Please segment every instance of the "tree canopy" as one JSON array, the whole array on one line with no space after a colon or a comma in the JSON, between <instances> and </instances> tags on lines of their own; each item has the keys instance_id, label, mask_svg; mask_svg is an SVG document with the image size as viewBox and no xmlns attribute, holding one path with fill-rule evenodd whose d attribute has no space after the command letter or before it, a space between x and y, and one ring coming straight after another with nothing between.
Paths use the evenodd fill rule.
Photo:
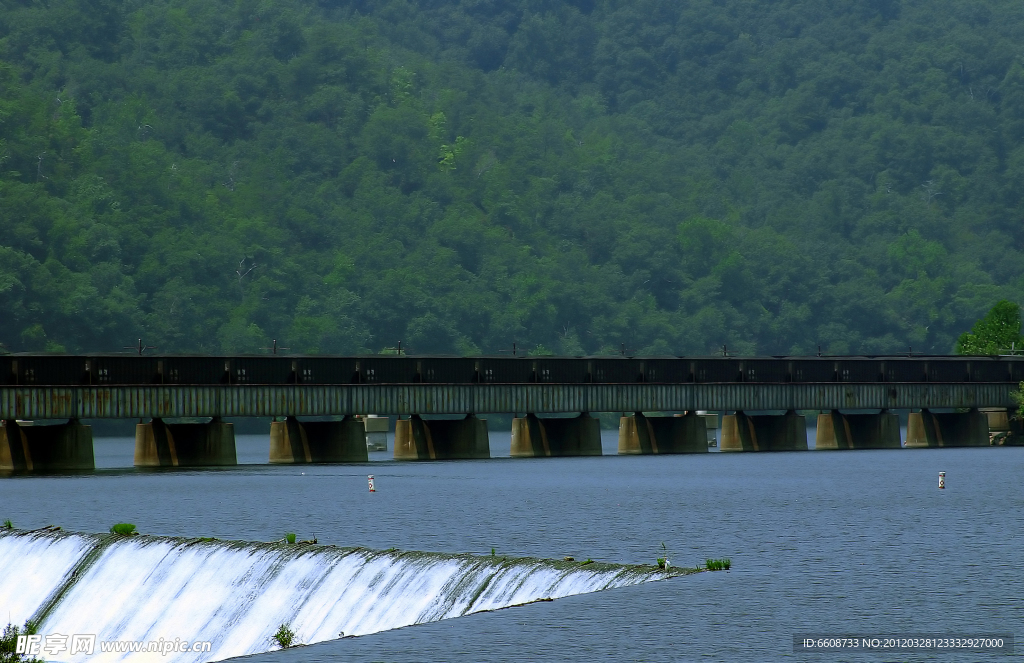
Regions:
<instances>
[{"instance_id":1,"label":"tree canopy","mask_svg":"<svg viewBox=\"0 0 1024 663\"><path fill-rule=\"evenodd\" d=\"M803 1L547 0L0 0L0 342L9 350L113 351L142 339L162 351L258 352L274 340L294 353L378 352L399 342L411 352L489 353L513 346L563 354L599 353L700 354L722 347L748 354L827 353L949 352L962 332L997 300L1017 301L1024 282L1024 59L1024 6L1010 0Z\"/></svg>"},{"instance_id":2,"label":"tree canopy","mask_svg":"<svg viewBox=\"0 0 1024 663\"><path fill-rule=\"evenodd\" d=\"M1020 335L1021 326L1020 307L1012 302L1002 300L995 305L984 317L976 322L970 331L962 334L957 341L956 352L963 355L986 355L1009 354L1024 350L1024 338Z\"/></svg>"}]
</instances>

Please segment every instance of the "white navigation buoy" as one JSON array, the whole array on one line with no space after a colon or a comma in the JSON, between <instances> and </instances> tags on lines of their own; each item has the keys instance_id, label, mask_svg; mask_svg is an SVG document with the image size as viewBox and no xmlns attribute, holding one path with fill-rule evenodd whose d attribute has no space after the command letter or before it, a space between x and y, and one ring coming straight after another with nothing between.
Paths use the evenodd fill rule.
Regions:
<instances>
[{"instance_id":1,"label":"white navigation buoy","mask_svg":"<svg viewBox=\"0 0 1024 663\"><path fill-rule=\"evenodd\" d=\"M945 487L945 474L944 470L939 472L938 484L938 488L940 489L944 489Z\"/></svg>"},{"instance_id":2,"label":"white navigation buoy","mask_svg":"<svg viewBox=\"0 0 1024 663\"><path fill-rule=\"evenodd\" d=\"M368 475L369 492L375 492L375 480L374 475Z\"/></svg>"}]
</instances>

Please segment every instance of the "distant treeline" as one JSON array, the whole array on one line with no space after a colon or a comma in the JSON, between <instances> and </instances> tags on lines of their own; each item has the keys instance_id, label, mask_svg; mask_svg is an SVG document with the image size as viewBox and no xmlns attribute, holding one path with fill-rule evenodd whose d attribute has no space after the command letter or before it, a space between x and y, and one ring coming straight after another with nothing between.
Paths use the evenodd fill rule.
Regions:
<instances>
[{"instance_id":1,"label":"distant treeline","mask_svg":"<svg viewBox=\"0 0 1024 663\"><path fill-rule=\"evenodd\" d=\"M516 346L537 353L700 354L721 349L747 354L938 352L952 352L959 335L1002 298L1018 302L1024 281L1024 6L1017 0L407 0L0 0L0 342L9 350L112 351L142 341L162 351L258 352L272 344L307 353L379 352L398 345L415 352L490 353Z\"/></svg>"}]
</instances>

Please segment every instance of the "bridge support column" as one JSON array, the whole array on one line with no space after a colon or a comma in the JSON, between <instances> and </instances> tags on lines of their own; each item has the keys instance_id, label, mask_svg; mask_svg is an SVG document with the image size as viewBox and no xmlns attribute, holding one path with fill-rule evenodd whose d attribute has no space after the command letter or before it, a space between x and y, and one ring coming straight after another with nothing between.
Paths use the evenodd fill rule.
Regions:
<instances>
[{"instance_id":1,"label":"bridge support column","mask_svg":"<svg viewBox=\"0 0 1024 663\"><path fill-rule=\"evenodd\" d=\"M351 416L346 416L340 421L320 421L300 422L296 417L288 417L283 421L273 421L271 426L269 462L273 464L312 463L368 462L366 431L363 422Z\"/></svg>"},{"instance_id":2,"label":"bridge support column","mask_svg":"<svg viewBox=\"0 0 1024 663\"><path fill-rule=\"evenodd\" d=\"M885 412L878 414L843 414L836 409L828 413L819 414L817 419L816 442L815 449L868 449L901 448L899 419L898 415Z\"/></svg>"},{"instance_id":3,"label":"bridge support column","mask_svg":"<svg viewBox=\"0 0 1024 663\"><path fill-rule=\"evenodd\" d=\"M512 427L511 457L589 456L602 454L599 421L585 412L574 418L539 418L530 413L524 418L513 418Z\"/></svg>"},{"instance_id":4,"label":"bridge support column","mask_svg":"<svg viewBox=\"0 0 1024 663\"><path fill-rule=\"evenodd\" d=\"M805 417L790 411L783 415L764 415L750 416L738 410L735 415L723 415L720 451L775 451L808 450L807 446Z\"/></svg>"},{"instance_id":5,"label":"bridge support column","mask_svg":"<svg viewBox=\"0 0 1024 663\"><path fill-rule=\"evenodd\" d=\"M218 416L207 423L168 424L156 417L149 423L140 423L136 425L134 465L138 467L199 466L225 466L237 464L235 438L233 424L222 422Z\"/></svg>"},{"instance_id":6,"label":"bridge support column","mask_svg":"<svg viewBox=\"0 0 1024 663\"><path fill-rule=\"evenodd\" d=\"M935 442L934 428L934 424L931 420L930 413L925 410L920 412L909 412L908 419L905 447L910 448L919 448L938 445L929 444L929 436L932 442ZM927 417L932 428L931 437L925 429L925 421Z\"/></svg>"},{"instance_id":7,"label":"bridge support column","mask_svg":"<svg viewBox=\"0 0 1024 663\"><path fill-rule=\"evenodd\" d=\"M1021 434L1021 421L1011 417L1010 412L1005 408L986 408L981 411L988 420L988 444L997 447L1019 447L1022 441Z\"/></svg>"},{"instance_id":8,"label":"bridge support column","mask_svg":"<svg viewBox=\"0 0 1024 663\"><path fill-rule=\"evenodd\" d=\"M65 424L40 426L20 426L15 420L7 420L0 430L0 471L52 472L95 469L92 431L90 426L83 425L74 419Z\"/></svg>"},{"instance_id":9,"label":"bridge support column","mask_svg":"<svg viewBox=\"0 0 1024 663\"><path fill-rule=\"evenodd\" d=\"M490 458L490 452L486 421L470 414L460 420L424 420L417 414L408 419L397 420L395 428L394 455L395 460L436 460Z\"/></svg>"},{"instance_id":10,"label":"bridge support column","mask_svg":"<svg viewBox=\"0 0 1024 663\"><path fill-rule=\"evenodd\" d=\"M906 446L916 448L941 447L968 447L989 445L989 429L988 420L985 414L976 409L972 409L964 413L933 413L927 410L909 413L908 420Z\"/></svg>"},{"instance_id":11,"label":"bridge support column","mask_svg":"<svg viewBox=\"0 0 1024 663\"><path fill-rule=\"evenodd\" d=\"M647 417L639 413L620 418L618 454L659 454L706 453L708 448L705 418L692 412L680 417Z\"/></svg>"},{"instance_id":12,"label":"bridge support column","mask_svg":"<svg viewBox=\"0 0 1024 663\"><path fill-rule=\"evenodd\" d=\"M1006 432L1010 430L1009 413L1005 408L987 408L979 410L986 416L990 433L995 433Z\"/></svg>"}]
</instances>

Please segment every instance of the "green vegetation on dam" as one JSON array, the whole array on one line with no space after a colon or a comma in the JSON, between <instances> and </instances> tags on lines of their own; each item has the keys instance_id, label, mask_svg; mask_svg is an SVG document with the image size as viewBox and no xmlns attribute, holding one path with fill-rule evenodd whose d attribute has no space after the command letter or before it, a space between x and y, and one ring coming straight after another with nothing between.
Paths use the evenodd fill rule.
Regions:
<instances>
[{"instance_id":1,"label":"green vegetation on dam","mask_svg":"<svg viewBox=\"0 0 1024 663\"><path fill-rule=\"evenodd\" d=\"M258 352L274 339L293 352L378 352L399 343L413 352L487 354L513 345L540 353L707 353L722 347L746 354L839 353L952 350L958 336L999 299L1018 300L1024 276L1021 179L1024 175L1024 8L1012 0L906 0L893 2L526 0L236 0L0 0L0 342L9 350L113 351L141 339L163 351Z\"/></svg>"}]
</instances>

